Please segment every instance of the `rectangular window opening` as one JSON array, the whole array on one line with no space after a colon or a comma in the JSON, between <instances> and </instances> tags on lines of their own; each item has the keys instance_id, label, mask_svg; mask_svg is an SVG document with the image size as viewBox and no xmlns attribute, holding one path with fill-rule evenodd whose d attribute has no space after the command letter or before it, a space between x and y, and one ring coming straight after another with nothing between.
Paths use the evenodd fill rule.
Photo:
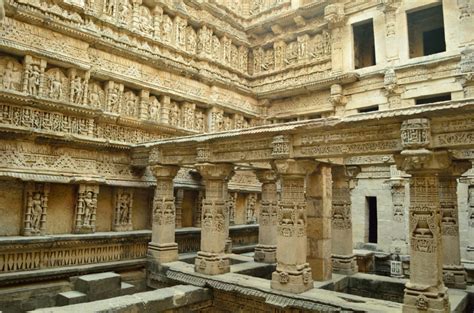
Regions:
<instances>
[{"instance_id":1,"label":"rectangular window opening","mask_svg":"<svg viewBox=\"0 0 474 313\"><path fill-rule=\"evenodd\" d=\"M375 51L374 32L373 23L372 18L371 20L356 24L353 25L354 47L354 61L355 69L358 69L375 65L376 63Z\"/></svg>"},{"instance_id":2,"label":"rectangular window opening","mask_svg":"<svg viewBox=\"0 0 474 313\"><path fill-rule=\"evenodd\" d=\"M428 104L433 103L445 101L450 101L451 99L451 93L446 93L448 94L443 94L433 95L426 97L415 98L415 104L418 105Z\"/></svg>"},{"instance_id":3,"label":"rectangular window opening","mask_svg":"<svg viewBox=\"0 0 474 313\"><path fill-rule=\"evenodd\" d=\"M430 55L446 51L446 47L444 29L443 8L441 4L436 6L416 11L407 14L410 59L411 58Z\"/></svg>"},{"instance_id":4,"label":"rectangular window opening","mask_svg":"<svg viewBox=\"0 0 474 313\"><path fill-rule=\"evenodd\" d=\"M377 211L377 199L376 197L368 196L366 199L368 214L369 218L368 237L368 242L371 243L377 243L378 238Z\"/></svg>"},{"instance_id":5,"label":"rectangular window opening","mask_svg":"<svg viewBox=\"0 0 474 313\"><path fill-rule=\"evenodd\" d=\"M376 106L372 106L363 108L359 108L357 111L359 112L357 113L366 113L370 112L379 111L379 107L377 104Z\"/></svg>"}]
</instances>

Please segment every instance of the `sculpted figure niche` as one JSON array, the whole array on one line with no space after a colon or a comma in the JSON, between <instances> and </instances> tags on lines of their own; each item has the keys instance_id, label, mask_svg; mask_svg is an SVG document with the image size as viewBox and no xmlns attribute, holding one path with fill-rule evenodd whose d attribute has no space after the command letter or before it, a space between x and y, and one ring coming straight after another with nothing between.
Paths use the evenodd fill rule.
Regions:
<instances>
[{"instance_id":1,"label":"sculpted figure niche","mask_svg":"<svg viewBox=\"0 0 474 313\"><path fill-rule=\"evenodd\" d=\"M46 219L49 189L49 184L44 184L28 183L26 187L26 205L24 221L24 236L37 235L43 235L45 231L46 227Z\"/></svg>"},{"instance_id":2,"label":"sculpted figure niche","mask_svg":"<svg viewBox=\"0 0 474 313\"><path fill-rule=\"evenodd\" d=\"M76 207L75 233L90 233L95 232L95 227L97 204L97 198L99 190L99 185L80 185L78 191L78 195Z\"/></svg>"},{"instance_id":3,"label":"sculpted figure niche","mask_svg":"<svg viewBox=\"0 0 474 313\"><path fill-rule=\"evenodd\" d=\"M41 75L39 66L37 65L33 65L28 68L27 73L28 90L29 94L34 95L38 95L38 91L40 86L40 79Z\"/></svg>"},{"instance_id":4,"label":"sculpted figure niche","mask_svg":"<svg viewBox=\"0 0 474 313\"><path fill-rule=\"evenodd\" d=\"M129 188L121 188L116 192L115 203L115 207L114 228L113 226L114 231L127 231L133 229L132 222L133 193L133 191Z\"/></svg>"}]
</instances>

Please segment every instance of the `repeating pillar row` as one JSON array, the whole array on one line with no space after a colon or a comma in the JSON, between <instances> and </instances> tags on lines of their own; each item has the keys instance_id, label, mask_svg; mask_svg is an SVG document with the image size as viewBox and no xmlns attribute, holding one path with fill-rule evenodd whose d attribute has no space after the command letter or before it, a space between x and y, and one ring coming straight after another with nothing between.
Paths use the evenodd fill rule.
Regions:
<instances>
[{"instance_id":1,"label":"repeating pillar row","mask_svg":"<svg viewBox=\"0 0 474 313\"><path fill-rule=\"evenodd\" d=\"M209 275L214 275L229 272L230 268L229 257L225 254L226 242L229 236L229 215L227 201L227 183L229 178L233 172L233 164L212 164L206 163L204 164L198 164L196 167L202 176L205 184L205 197L202 202L201 245L195 261L195 271Z\"/></svg>"},{"instance_id":2,"label":"repeating pillar row","mask_svg":"<svg viewBox=\"0 0 474 313\"><path fill-rule=\"evenodd\" d=\"M258 243L255 249L254 258L256 262L272 263L276 263L277 225L277 213L278 199L276 182L277 180L277 176L275 172L271 170L256 170L256 176L262 184L262 188L261 201L259 215L259 236Z\"/></svg>"},{"instance_id":3,"label":"repeating pillar row","mask_svg":"<svg viewBox=\"0 0 474 313\"><path fill-rule=\"evenodd\" d=\"M306 211L307 205L305 195L305 178L307 174L313 172L316 167L316 162L309 160L302 160L286 159L274 161L275 169L280 177L281 191L281 198L278 204L277 216L278 220L277 231L277 249L276 253L277 263L276 271L272 273L271 288L294 293L300 293L313 288L313 282L311 269L307 261L307 218Z\"/></svg>"},{"instance_id":4,"label":"repeating pillar row","mask_svg":"<svg viewBox=\"0 0 474 313\"><path fill-rule=\"evenodd\" d=\"M173 183L173 180L178 171L179 167L175 166L163 166L157 165L150 168L157 181L157 185L155 191L153 201L152 238L148 248L148 255L153 261L159 264L178 260L178 246L175 240L175 234L176 212Z\"/></svg>"}]
</instances>

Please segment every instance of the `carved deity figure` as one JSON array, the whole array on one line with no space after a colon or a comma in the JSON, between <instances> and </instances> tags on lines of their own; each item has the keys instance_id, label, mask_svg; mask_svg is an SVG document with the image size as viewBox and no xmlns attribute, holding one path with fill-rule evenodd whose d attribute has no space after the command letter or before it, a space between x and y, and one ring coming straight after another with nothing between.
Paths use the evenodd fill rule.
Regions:
<instances>
[{"instance_id":1,"label":"carved deity figure","mask_svg":"<svg viewBox=\"0 0 474 313\"><path fill-rule=\"evenodd\" d=\"M148 10L145 6L141 6L140 9L140 14L138 27L141 32L152 35L151 34L153 33L152 18Z\"/></svg>"},{"instance_id":2,"label":"carved deity figure","mask_svg":"<svg viewBox=\"0 0 474 313\"><path fill-rule=\"evenodd\" d=\"M117 86L109 89L108 100L108 108L109 112L119 113L119 104L120 96L119 94L120 90Z\"/></svg>"},{"instance_id":3,"label":"carved deity figure","mask_svg":"<svg viewBox=\"0 0 474 313\"><path fill-rule=\"evenodd\" d=\"M31 229L33 233L39 233L41 229L41 223L43 212L43 203L42 196L40 192L35 192L32 197L30 205L31 207Z\"/></svg>"},{"instance_id":4,"label":"carved deity figure","mask_svg":"<svg viewBox=\"0 0 474 313\"><path fill-rule=\"evenodd\" d=\"M165 42L169 43L171 42L172 28L173 27L171 19L168 15L163 15L162 30L162 40Z\"/></svg>"},{"instance_id":5,"label":"carved deity figure","mask_svg":"<svg viewBox=\"0 0 474 313\"><path fill-rule=\"evenodd\" d=\"M82 224L84 226L90 226L91 224L91 217L93 213L97 206L97 200L94 196L94 194L92 191L88 191L85 195L80 201L82 202L81 204L83 209Z\"/></svg>"},{"instance_id":6,"label":"carved deity figure","mask_svg":"<svg viewBox=\"0 0 474 313\"><path fill-rule=\"evenodd\" d=\"M159 120L160 106L161 106L159 101L154 97L153 96L151 100L149 103L148 114L149 120L157 121Z\"/></svg>"},{"instance_id":7,"label":"carved deity figure","mask_svg":"<svg viewBox=\"0 0 474 313\"><path fill-rule=\"evenodd\" d=\"M3 75L2 81L2 85L3 89L13 89L14 79L14 65L12 61L8 61L5 68Z\"/></svg>"},{"instance_id":8,"label":"carved deity figure","mask_svg":"<svg viewBox=\"0 0 474 313\"><path fill-rule=\"evenodd\" d=\"M114 15L115 7L115 0L105 0L104 3L104 12L109 15L112 16Z\"/></svg>"},{"instance_id":9,"label":"carved deity figure","mask_svg":"<svg viewBox=\"0 0 474 313\"><path fill-rule=\"evenodd\" d=\"M196 114L195 129L199 131L204 131L204 115L202 111L197 109Z\"/></svg>"},{"instance_id":10,"label":"carved deity figure","mask_svg":"<svg viewBox=\"0 0 474 313\"><path fill-rule=\"evenodd\" d=\"M130 5L128 0L123 0L119 2L118 15L118 19L120 24L125 25L127 25L130 17Z\"/></svg>"},{"instance_id":11,"label":"carved deity figure","mask_svg":"<svg viewBox=\"0 0 474 313\"><path fill-rule=\"evenodd\" d=\"M40 79L41 75L40 70L38 65L32 65L28 70L27 75L28 73L28 92L32 95L37 95L39 89L40 83Z\"/></svg>"},{"instance_id":12,"label":"carved deity figure","mask_svg":"<svg viewBox=\"0 0 474 313\"><path fill-rule=\"evenodd\" d=\"M56 72L50 80L50 85L49 96L53 99L57 99L55 100L61 99L62 95L62 83L59 71L56 71Z\"/></svg>"},{"instance_id":13,"label":"carved deity figure","mask_svg":"<svg viewBox=\"0 0 474 313\"><path fill-rule=\"evenodd\" d=\"M250 194L248 197L247 209L246 216L247 217L246 220L247 223L255 223L256 221L255 211L256 207L256 198L254 194Z\"/></svg>"},{"instance_id":14,"label":"carved deity figure","mask_svg":"<svg viewBox=\"0 0 474 313\"><path fill-rule=\"evenodd\" d=\"M128 193L124 193L119 197L118 210L118 220L119 224L124 225L129 224L130 222L130 214L131 210L130 205L130 196Z\"/></svg>"},{"instance_id":15,"label":"carved deity figure","mask_svg":"<svg viewBox=\"0 0 474 313\"><path fill-rule=\"evenodd\" d=\"M71 87L71 96L72 102L77 104L80 103L83 95L84 88L83 83L81 77L77 76L73 79L72 78Z\"/></svg>"},{"instance_id":16,"label":"carved deity figure","mask_svg":"<svg viewBox=\"0 0 474 313\"><path fill-rule=\"evenodd\" d=\"M218 60L220 59L220 52L221 44L218 37L216 36L212 36L212 54L215 59Z\"/></svg>"},{"instance_id":17,"label":"carved deity figure","mask_svg":"<svg viewBox=\"0 0 474 313\"><path fill-rule=\"evenodd\" d=\"M89 94L89 102L90 106L95 107L100 107L100 99L99 88L97 84L93 84Z\"/></svg>"}]
</instances>

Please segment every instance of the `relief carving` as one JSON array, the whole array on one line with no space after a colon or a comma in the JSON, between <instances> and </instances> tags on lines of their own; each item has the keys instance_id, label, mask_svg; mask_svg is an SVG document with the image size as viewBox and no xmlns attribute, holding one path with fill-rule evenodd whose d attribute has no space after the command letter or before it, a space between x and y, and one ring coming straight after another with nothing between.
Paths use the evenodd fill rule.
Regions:
<instances>
[{"instance_id":1,"label":"relief carving","mask_svg":"<svg viewBox=\"0 0 474 313\"><path fill-rule=\"evenodd\" d=\"M132 220L133 196L133 190L130 188L118 188L115 195L115 209L113 231L128 231L133 229Z\"/></svg>"},{"instance_id":2,"label":"relief carving","mask_svg":"<svg viewBox=\"0 0 474 313\"><path fill-rule=\"evenodd\" d=\"M78 190L76 209L75 222L75 227L74 232L79 233L91 233L95 232L96 213L97 207L97 200L99 189L99 185L92 185L80 184Z\"/></svg>"},{"instance_id":3,"label":"relief carving","mask_svg":"<svg viewBox=\"0 0 474 313\"><path fill-rule=\"evenodd\" d=\"M24 220L24 225L23 234L26 236L31 236L44 235L46 230L46 226L48 203L48 199L50 188L49 183L40 183L28 182L25 187L25 194L26 204Z\"/></svg>"}]
</instances>

